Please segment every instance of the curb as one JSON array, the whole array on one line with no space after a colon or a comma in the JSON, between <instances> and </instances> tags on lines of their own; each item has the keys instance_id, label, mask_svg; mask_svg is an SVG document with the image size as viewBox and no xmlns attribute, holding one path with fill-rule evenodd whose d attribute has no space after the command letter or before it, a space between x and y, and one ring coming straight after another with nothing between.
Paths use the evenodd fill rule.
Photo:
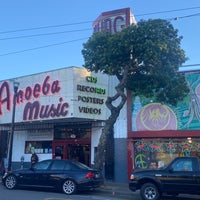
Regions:
<instances>
[{"instance_id":1,"label":"curb","mask_svg":"<svg viewBox=\"0 0 200 200\"><path fill-rule=\"evenodd\" d=\"M123 195L132 194L134 193L130 190L129 191L129 187L128 184L124 183L105 183L105 184L100 187L101 188L96 189L98 192L109 193L113 195L120 194L125 194Z\"/></svg>"}]
</instances>

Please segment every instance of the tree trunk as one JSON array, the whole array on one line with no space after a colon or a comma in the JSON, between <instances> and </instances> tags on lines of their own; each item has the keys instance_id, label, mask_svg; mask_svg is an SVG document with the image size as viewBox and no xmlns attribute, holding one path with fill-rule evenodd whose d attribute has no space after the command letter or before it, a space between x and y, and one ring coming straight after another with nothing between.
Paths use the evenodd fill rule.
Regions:
<instances>
[{"instance_id":1,"label":"tree trunk","mask_svg":"<svg viewBox=\"0 0 200 200\"><path fill-rule=\"evenodd\" d=\"M105 170L105 174L107 179L113 179L114 177L114 125L119 115L121 110L126 102L126 95L124 91L125 89L125 85L127 81L128 67L125 70L121 79L119 79L119 83L115 88L117 92L113 97L108 97L106 101L106 105L109 109L111 113L110 117L105 121L105 125L102 131L99 142L97 150L95 157L95 167L101 171ZM121 98L121 100L118 105L117 107L113 105L114 101L119 100L117 99Z\"/></svg>"}]
</instances>

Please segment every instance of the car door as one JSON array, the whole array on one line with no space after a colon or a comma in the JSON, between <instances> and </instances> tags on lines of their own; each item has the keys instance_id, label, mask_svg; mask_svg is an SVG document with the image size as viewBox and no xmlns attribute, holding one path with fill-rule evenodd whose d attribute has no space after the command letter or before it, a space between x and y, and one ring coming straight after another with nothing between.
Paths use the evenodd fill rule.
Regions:
<instances>
[{"instance_id":1,"label":"car door","mask_svg":"<svg viewBox=\"0 0 200 200\"><path fill-rule=\"evenodd\" d=\"M190 193L188 192L193 191L198 188L197 187L196 173L194 169L195 169L192 159L184 158L186 159L179 159L172 163L172 165L168 168L166 173L165 176L162 181L163 183L163 190L167 192L184 193Z\"/></svg>"},{"instance_id":2,"label":"car door","mask_svg":"<svg viewBox=\"0 0 200 200\"><path fill-rule=\"evenodd\" d=\"M42 187L48 185L48 181L46 181L48 177L47 178L48 172L47 174L50 164L51 164L51 160L46 160L37 163L29 169L20 170L18 173L18 184L22 186L31 186L35 187L42 186Z\"/></svg>"},{"instance_id":3,"label":"car door","mask_svg":"<svg viewBox=\"0 0 200 200\"><path fill-rule=\"evenodd\" d=\"M31 174L32 178L31 176L32 182L31 180L31 185L39 187L46 187L50 186L49 182L48 181L49 172L49 168L52 162L52 160L45 160L35 164L32 169L33 173Z\"/></svg>"},{"instance_id":4,"label":"car door","mask_svg":"<svg viewBox=\"0 0 200 200\"><path fill-rule=\"evenodd\" d=\"M32 169L23 169L25 170L20 170L18 173L18 185L25 186L29 186L33 184L34 172Z\"/></svg>"},{"instance_id":5,"label":"car door","mask_svg":"<svg viewBox=\"0 0 200 200\"><path fill-rule=\"evenodd\" d=\"M66 171L66 168L69 168L70 170L70 164L64 160L53 160L53 161L47 173L48 173L48 181L49 185L53 186L54 187L59 187L62 182L62 180L64 180L67 175L66 175L68 171Z\"/></svg>"}]
</instances>

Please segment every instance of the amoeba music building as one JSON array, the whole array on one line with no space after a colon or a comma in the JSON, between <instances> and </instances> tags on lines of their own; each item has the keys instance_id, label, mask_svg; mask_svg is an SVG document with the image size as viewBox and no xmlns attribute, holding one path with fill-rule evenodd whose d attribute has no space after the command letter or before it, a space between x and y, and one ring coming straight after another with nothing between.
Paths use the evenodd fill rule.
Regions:
<instances>
[{"instance_id":1,"label":"amoeba music building","mask_svg":"<svg viewBox=\"0 0 200 200\"><path fill-rule=\"evenodd\" d=\"M55 158L56 159L76 159L90 166L94 165L94 159L101 133L104 126L104 122L110 115L105 103L107 96L112 96L115 94L116 78L100 73L92 73L83 68L73 67L69 67L60 69L16 78L14 80L20 83L17 93L17 99L15 113L15 127L13 143L12 160L12 167L15 169L21 167L21 158L24 158L23 167L30 167L30 159L32 152L36 152L40 160ZM114 127L114 141L115 147L114 152L114 181L119 182L127 182L130 172L134 169L138 169L157 168L167 163L176 156L200 156L200 71L192 71L184 72L190 91L183 101L179 102L176 107L170 105L157 102L153 98L146 98L142 96L133 96L129 90L127 93L127 103L121 111ZM12 80L0 81L0 157L5 157L11 126L13 107L13 84Z\"/></svg>"},{"instance_id":2,"label":"amoeba music building","mask_svg":"<svg viewBox=\"0 0 200 200\"><path fill-rule=\"evenodd\" d=\"M12 158L12 169L20 168L23 163L24 167L30 167L30 159L33 151L37 154L40 160L55 158L56 159L76 159L90 166L94 164L94 157L98 144L100 135L105 121L110 114L107 109L105 103L108 95L111 96L115 94L116 79L101 73L92 73L83 68L73 67L69 67L60 69L16 78L14 80L20 83L17 93L15 112L13 145ZM13 87L13 80L0 81L0 125L1 157L5 157L5 153L8 147L9 134L11 129L13 108L13 98L14 94ZM120 153L115 152L116 162L116 170L120 171L121 176L116 177L121 181L127 181L126 137L127 131L127 119L126 108L125 105L115 126L117 126L115 133L117 150Z\"/></svg>"}]
</instances>

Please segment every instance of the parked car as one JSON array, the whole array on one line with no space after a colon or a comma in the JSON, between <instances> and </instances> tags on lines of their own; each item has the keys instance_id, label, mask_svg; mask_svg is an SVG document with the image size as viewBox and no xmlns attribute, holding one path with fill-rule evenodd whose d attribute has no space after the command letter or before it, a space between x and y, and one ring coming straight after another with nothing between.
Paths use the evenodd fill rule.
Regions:
<instances>
[{"instance_id":1,"label":"parked car","mask_svg":"<svg viewBox=\"0 0 200 200\"><path fill-rule=\"evenodd\" d=\"M147 170L137 170L132 173L130 177L129 189L133 191L140 190L140 195L143 200L158 200L164 194L172 195L185 194L195 194L200 195L200 161L198 157L177 157L167 166L159 169Z\"/></svg>"},{"instance_id":2,"label":"parked car","mask_svg":"<svg viewBox=\"0 0 200 200\"><path fill-rule=\"evenodd\" d=\"M69 195L75 193L79 190L88 190L100 187L103 182L103 178L102 174L98 171L87 166L77 161L67 160L56 160L50 159L48 160L44 160L37 163L29 169L21 169L12 171L6 174L3 178L3 185L8 189L13 189L17 187L27 187L48 188L52 188L60 190Z\"/></svg>"}]
</instances>

